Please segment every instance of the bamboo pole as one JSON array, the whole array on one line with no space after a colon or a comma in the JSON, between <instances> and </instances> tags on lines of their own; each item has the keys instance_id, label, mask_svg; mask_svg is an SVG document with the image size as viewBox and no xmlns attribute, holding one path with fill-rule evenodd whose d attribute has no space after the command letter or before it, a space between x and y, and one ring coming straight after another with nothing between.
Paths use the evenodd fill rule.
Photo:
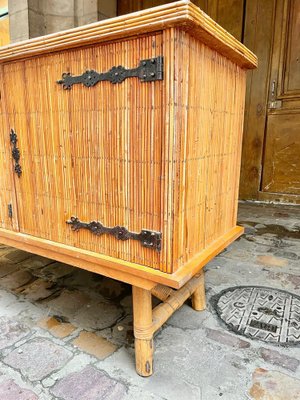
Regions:
<instances>
[{"instance_id":1,"label":"bamboo pole","mask_svg":"<svg viewBox=\"0 0 300 400\"><path fill-rule=\"evenodd\" d=\"M152 375L153 371L153 334L150 334L147 338L143 338L143 332L152 332L152 306L151 291L145 290L134 286L132 287L133 301L134 331L135 341L136 372L140 375L146 377Z\"/></svg>"},{"instance_id":2,"label":"bamboo pole","mask_svg":"<svg viewBox=\"0 0 300 400\"><path fill-rule=\"evenodd\" d=\"M199 285L203 285L203 276L201 272L194 277L180 289L178 291L174 291L172 295L167 298L164 303L159 304L153 311L153 317L152 334L158 330L170 317L175 311L179 309L188 298L198 289ZM147 337L147 333L150 334L150 332L144 332L144 337Z\"/></svg>"},{"instance_id":3,"label":"bamboo pole","mask_svg":"<svg viewBox=\"0 0 300 400\"><path fill-rule=\"evenodd\" d=\"M162 301L166 301L169 296L173 294L174 291L170 288L162 285L156 285L151 291L152 295Z\"/></svg>"},{"instance_id":4,"label":"bamboo pole","mask_svg":"<svg viewBox=\"0 0 300 400\"><path fill-rule=\"evenodd\" d=\"M198 286L195 290L192 295L192 305L193 309L197 311L201 311L205 309L206 307L205 288L204 273L202 270L199 276L199 282Z\"/></svg>"}]
</instances>

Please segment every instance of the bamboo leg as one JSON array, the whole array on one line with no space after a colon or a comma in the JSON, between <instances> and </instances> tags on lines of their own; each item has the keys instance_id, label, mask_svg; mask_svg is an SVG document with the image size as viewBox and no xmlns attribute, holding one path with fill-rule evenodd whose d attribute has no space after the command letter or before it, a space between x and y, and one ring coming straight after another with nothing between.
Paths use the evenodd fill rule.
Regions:
<instances>
[{"instance_id":1,"label":"bamboo leg","mask_svg":"<svg viewBox=\"0 0 300 400\"><path fill-rule=\"evenodd\" d=\"M135 341L135 347L136 369L137 373L142 376L145 377L152 375L153 371L153 340L152 317L152 302L151 291L132 286L133 302L134 331Z\"/></svg>"},{"instance_id":2,"label":"bamboo leg","mask_svg":"<svg viewBox=\"0 0 300 400\"><path fill-rule=\"evenodd\" d=\"M204 277L204 273L202 270L201 274L201 278L200 282L198 286L192 295L192 305L193 309L197 311L201 311L205 309L206 307L205 287Z\"/></svg>"}]
</instances>

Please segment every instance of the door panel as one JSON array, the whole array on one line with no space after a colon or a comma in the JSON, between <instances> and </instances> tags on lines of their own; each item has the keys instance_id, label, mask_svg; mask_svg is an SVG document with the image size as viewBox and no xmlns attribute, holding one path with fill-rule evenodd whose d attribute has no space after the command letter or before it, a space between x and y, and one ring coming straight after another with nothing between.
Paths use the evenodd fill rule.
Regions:
<instances>
[{"instance_id":1,"label":"door panel","mask_svg":"<svg viewBox=\"0 0 300 400\"><path fill-rule=\"evenodd\" d=\"M273 51L271 70L270 99L266 126L265 149L263 167L262 192L275 193L285 195L293 195L296 202L295 196L300 196L300 165L299 161L300 147L300 61L299 57L300 17L300 2L296 0L285 0L277 2Z\"/></svg>"},{"instance_id":2,"label":"door panel","mask_svg":"<svg viewBox=\"0 0 300 400\"><path fill-rule=\"evenodd\" d=\"M160 253L144 247L136 240L121 241L110 235L97 236L84 229L74 233L66 222L74 215L84 222L99 221L106 227L125 226L129 231L138 233L143 229L163 231L161 179L162 164L163 116L163 81L142 82L137 78L128 79L119 84L101 82L90 88L78 83L69 90L64 90L57 82L65 71L79 76L87 70L108 71L114 66L122 65L130 69L138 66L141 60L162 55L162 34L155 35L55 54L5 65L5 88L10 127L14 128L18 134L23 170L22 177L16 181L16 191L19 205L19 223L21 232L127 260L159 268L161 261Z\"/></svg>"},{"instance_id":3,"label":"door panel","mask_svg":"<svg viewBox=\"0 0 300 400\"><path fill-rule=\"evenodd\" d=\"M45 104L44 87L40 84L39 78L26 62L19 62L4 66L4 77L6 108L8 118L9 128L16 132L18 139L18 145L20 152L20 163L22 167L22 174L20 178L15 180L15 184L18 207L18 216L20 231L29 234L41 237L51 237L48 231L48 227L51 226L50 221L57 226L56 212L52 205L44 205L44 199L48 193L49 176L47 166L46 168L47 158L44 149L44 142L48 132L45 128L42 116L47 114L47 109ZM50 207L53 212L50 218Z\"/></svg>"},{"instance_id":4,"label":"door panel","mask_svg":"<svg viewBox=\"0 0 300 400\"><path fill-rule=\"evenodd\" d=\"M300 194L300 164L299 160L300 148L300 121L299 114L277 114L269 116L268 120L265 162L264 183L263 190L277 193Z\"/></svg>"},{"instance_id":5,"label":"door panel","mask_svg":"<svg viewBox=\"0 0 300 400\"><path fill-rule=\"evenodd\" d=\"M292 0L289 5L287 25L287 33L285 53L283 62L285 68L283 72L284 86L284 94L287 94L300 96L300 43L299 39L300 33L300 2L297 0Z\"/></svg>"}]
</instances>

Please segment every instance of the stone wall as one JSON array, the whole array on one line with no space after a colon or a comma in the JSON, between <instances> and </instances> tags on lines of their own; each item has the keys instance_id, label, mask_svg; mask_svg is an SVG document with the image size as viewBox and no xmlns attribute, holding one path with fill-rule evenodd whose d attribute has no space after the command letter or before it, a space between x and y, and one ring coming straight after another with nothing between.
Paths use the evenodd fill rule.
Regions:
<instances>
[{"instance_id":1,"label":"stone wall","mask_svg":"<svg viewBox=\"0 0 300 400\"><path fill-rule=\"evenodd\" d=\"M25 0L8 0L8 4L10 20L10 37L12 43L23 40L44 35L98 21L107 18L115 16L117 12L117 0Z\"/></svg>"}]
</instances>

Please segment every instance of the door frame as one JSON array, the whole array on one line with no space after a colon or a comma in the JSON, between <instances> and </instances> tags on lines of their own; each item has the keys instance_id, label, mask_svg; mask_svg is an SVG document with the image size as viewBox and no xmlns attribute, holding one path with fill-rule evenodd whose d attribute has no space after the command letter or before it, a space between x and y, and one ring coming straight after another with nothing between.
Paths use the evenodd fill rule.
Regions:
<instances>
[{"instance_id":1,"label":"door frame","mask_svg":"<svg viewBox=\"0 0 300 400\"><path fill-rule=\"evenodd\" d=\"M286 66L284 61L287 49L287 45L289 25L291 0L276 0L275 9L275 14L273 30L273 39L272 50L270 60L268 84L269 90L268 89L267 109L264 136L264 145L261 163L262 163L262 167L260 181L260 187L258 193L258 200L272 202L290 203L295 204L300 204L300 196L295 194L272 192L267 192L262 190L263 184L263 173L265 153L265 146L268 116L271 115L279 115L292 113L296 103L296 107L300 107L300 96L288 94L284 94L284 74ZM273 101L283 101L282 106L283 107L271 109L269 104ZM291 99L294 105L293 109L289 108L290 104L289 99Z\"/></svg>"},{"instance_id":2,"label":"door frame","mask_svg":"<svg viewBox=\"0 0 300 400\"><path fill-rule=\"evenodd\" d=\"M240 200L255 200L269 202L300 204L300 196L291 194L273 193L262 191L262 182L267 120L269 111L268 106L272 97L272 81L277 80L277 76L282 76L282 71L279 67L282 59L285 41L282 41L282 24L278 24L277 20L286 21L288 8L289 0L246 0L246 7L243 43L258 56L259 63L258 70L248 71L245 112L240 191ZM280 99L283 81L279 80L277 86L274 99ZM271 113L278 113L283 111L275 110Z\"/></svg>"}]
</instances>

